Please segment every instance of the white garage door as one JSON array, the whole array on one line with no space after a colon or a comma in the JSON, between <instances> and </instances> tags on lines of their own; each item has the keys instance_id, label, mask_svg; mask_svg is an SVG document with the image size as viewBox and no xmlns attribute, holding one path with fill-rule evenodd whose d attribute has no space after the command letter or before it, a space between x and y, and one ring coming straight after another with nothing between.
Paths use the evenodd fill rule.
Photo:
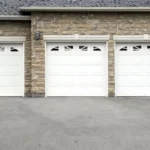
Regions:
<instances>
[{"instance_id":1,"label":"white garage door","mask_svg":"<svg viewBox=\"0 0 150 150\"><path fill-rule=\"evenodd\" d=\"M68 44L61 43L57 44L59 43L53 44L49 43L47 44L47 48L46 77L46 96L106 96L107 94L106 84L107 80L106 74L107 70L106 63L106 44L102 43L103 44L95 44L77 43L79 44L71 43L66 43Z\"/></svg>"},{"instance_id":2,"label":"white garage door","mask_svg":"<svg viewBox=\"0 0 150 150\"><path fill-rule=\"evenodd\" d=\"M23 64L24 66L23 49L23 44L0 44L0 96L23 96L24 94L24 69Z\"/></svg>"},{"instance_id":3,"label":"white garage door","mask_svg":"<svg viewBox=\"0 0 150 150\"><path fill-rule=\"evenodd\" d=\"M117 44L116 59L116 96L150 96L150 44L135 43L133 44Z\"/></svg>"}]
</instances>

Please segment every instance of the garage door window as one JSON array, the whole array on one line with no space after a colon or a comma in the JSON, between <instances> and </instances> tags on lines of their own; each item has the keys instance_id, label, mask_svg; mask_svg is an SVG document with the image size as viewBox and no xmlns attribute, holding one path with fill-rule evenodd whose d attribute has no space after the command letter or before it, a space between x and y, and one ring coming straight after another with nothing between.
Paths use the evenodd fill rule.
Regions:
<instances>
[{"instance_id":1,"label":"garage door window","mask_svg":"<svg viewBox=\"0 0 150 150\"><path fill-rule=\"evenodd\" d=\"M82 51L88 51L88 47L86 46L79 46L79 49Z\"/></svg>"},{"instance_id":2,"label":"garage door window","mask_svg":"<svg viewBox=\"0 0 150 150\"><path fill-rule=\"evenodd\" d=\"M5 52L5 47L4 46L0 46L0 52Z\"/></svg>"},{"instance_id":3,"label":"garage door window","mask_svg":"<svg viewBox=\"0 0 150 150\"><path fill-rule=\"evenodd\" d=\"M59 51L59 46L57 46L53 48L52 47L51 51Z\"/></svg>"},{"instance_id":4,"label":"garage door window","mask_svg":"<svg viewBox=\"0 0 150 150\"><path fill-rule=\"evenodd\" d=\"M119 50L122 51L127 51L128 50L127 46L123 47Z\"/></svg>"},{"instance_id":5,"label":"garage door window","mask_svg":"<svg viewBox=\"0 0 150 150\"><path fill-rule=\"evenodd\" d=\"M150 46L147 46L147 49L150 50Z\"/></svg>"},{"instance_id":6,"label":"garage door window","mask_svg":"<svg viewBox=\"0 0 150 150\"><path fill-rule=\"evenodd\" d=\"M74 47L72 46L65 46L65 51L69 51L73 50Z\"/></svg>"},{"instance_id":7,"label":"garage door window","mask_svg":"<svg viewBox=\"0 0 150 150\"><path fill-rule=\"evenodd\" d=\"M10 47L10 51L13 52L19 52L19 50L13 47Z\"/></svg>"},{"instance_id":8,"label":"garage door window","mask_svg":"<svg viewBox=\"0 0 150 150\"><path fill-rule=\"evenodd\" d=\"M133 46L133 51L140 51L142 48L142 46Z\"/></svg>"},{"instance_id":9,"label":"garage door window","mask_svg":"<svg viewBox=\"0 0 150 150\"><path fill-rule=\"evenodd\" d=\"M97 47L93 47L93 51L101 51L101 49Z\"/></svg>"}]
</instances>

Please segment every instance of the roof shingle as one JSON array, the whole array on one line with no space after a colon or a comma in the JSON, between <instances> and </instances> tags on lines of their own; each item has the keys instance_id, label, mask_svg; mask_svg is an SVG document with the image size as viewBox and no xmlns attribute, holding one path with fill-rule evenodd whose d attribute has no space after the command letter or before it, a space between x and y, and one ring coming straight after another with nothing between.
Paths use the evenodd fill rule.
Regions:
<instances>
[{"instance_id":1,"label":"roof shingle","mask_svg":"<svg viewBox=\"0 0 150 150\"><path fill-rule=\"evenodd\" d=\"M20 15L20 7L32 7L37 6L58 7L150 7L150 0L4 0L0 0L0 15Z\"/></svg>"}]
</instances>

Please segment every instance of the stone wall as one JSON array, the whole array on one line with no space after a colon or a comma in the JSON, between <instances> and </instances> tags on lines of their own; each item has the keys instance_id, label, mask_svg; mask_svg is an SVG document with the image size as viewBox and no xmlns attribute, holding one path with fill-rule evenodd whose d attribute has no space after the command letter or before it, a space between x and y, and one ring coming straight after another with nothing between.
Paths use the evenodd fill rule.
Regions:
<instances>
[{"instance_id":1,"label":"stone wall","mask_svg":"<svg viewBox=\"0 0 150 150\"><path fill-rule=\"evenodd\" d=\"M28 21L0 21L0 36L24 36L26 37L25 48L25 95L30 96L31 94L31 23Z\"/></svg>"},{"instance_id":2,"label":"stone wall","mask_svg":"<svg viewBox=\"0 0 150 150\"><path fill-rule=\"evenodd\" d=\"M115 96L115 81L114 74L115 76L114 67L114 61L115 63L114 54L114 46L113 35L136 35L149 34L150 30L150 13L51 13L33 12L32 15L32 30L31 28L32 36L32 93L36 95L44 95L45 91L45 61L44 63L45 57L45 44L43 40L43 35L70 35L75 34L86 35L84 34L91 35L109 35L111 36L108 44L109 50L108 56L109 60L108 66L109 72L109 96ZM41 40L38 41L34 40L34 34L37 30L41 32Z\"/></svg>"}]
</instances>

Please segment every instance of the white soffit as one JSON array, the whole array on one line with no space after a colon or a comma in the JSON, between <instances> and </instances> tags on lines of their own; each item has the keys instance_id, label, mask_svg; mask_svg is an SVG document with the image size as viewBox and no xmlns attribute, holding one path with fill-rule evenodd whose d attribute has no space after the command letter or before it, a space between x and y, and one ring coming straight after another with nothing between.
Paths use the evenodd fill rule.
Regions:
<instances>
[{"instance_id":1,"label":"white soffit","mask_svg":"<svg viewBox=\"0 0 150 150\"><path fill-rule=\"evenodd\" d=\"M150 35L146 34L142 35L114 35L113 38L116 42L149 42L150 40Z\"/></svg>"},{"instance_id":2,"label":"white soffit","mask_svg":"<svg viewBox=\"0 0 150 150\"><path fill-rule=\"evenodd\" d=\"M21 37L23 36L19 37L17 36L18 37L14 36L0 36L0 43L21 43L25 42L26 38L27 37Z\"/></svg>"},{"instance_id":3,"label":"white soffit","mask_svg":"<svg viewBox=\"0 0 150 150\"><path fill-rule=\"evenodd\" d=\"M59 36L55 35L45 35L43 36L45 41L48 42L105 42L109 40L110 36L108 35L80 35L76 34L74 35L57 35Z\"/></svg>"}]
</instances>

